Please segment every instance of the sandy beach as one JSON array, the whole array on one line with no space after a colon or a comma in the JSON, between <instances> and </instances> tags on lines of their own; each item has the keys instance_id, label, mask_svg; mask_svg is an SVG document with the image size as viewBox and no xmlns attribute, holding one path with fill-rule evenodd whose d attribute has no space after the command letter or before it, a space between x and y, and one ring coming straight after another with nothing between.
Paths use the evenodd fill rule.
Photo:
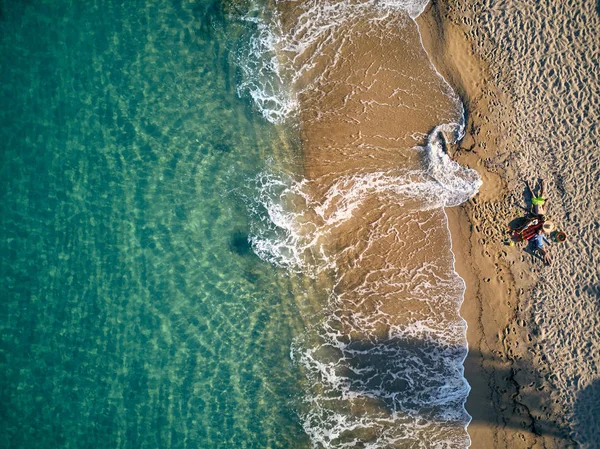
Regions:
<instances>
[{"instance_id":1,"label":"sandy beach","mask_svg":"<svg viewBox=\"0 0 600 449\"><path fill-rule=\"evenodd\" d=\"M465 427L469 418L462 407L469 391L461 369L466 352L465 322L458 313L463 296L463 282L455 271L444 205L459 204L475 194L481 182L475 172L457 167L443 151L437 129L442 124L450 135L457 129L464 113L459 98L435 69L421 43L419 31L410 15L419 12L372 2L280 2L282 30L281 58L290 70L297 95L305 181L292 188L303 201L301 245L332 274L332 285L322 320L313 320L311 333L294 355L309 379L307 410L300 419L316 447L346 447L355 444L376 448L466 447L470 442Z\"/></svg>"},{"instance_id":2,"label":"sandy beach","mask_svg":"<svg viewBox=\"0 0 600 449\"><path fill-rule=\"evenodd\" d=\"M597 247L599 189L598 115L600 86L598 69L600 9L596 4L570 1L559 6L549 0L535 6L515 1L430 1L423 12L382 9L368 2L279 2L284 42L280 45L297 94L306 181L302 197L309 198L313 212L308 241L319 254L325 254L335 272L331 309L336 325L325 324L323 347L339 347L342 355L328 356L348 372L341 378L354 389L343 394L371 397L366 403L349 402L349 409L374 412L396 422L386 433L401 426L396 410L404 405L383 399L398 387L373 391L361 374L365 360L346 342L360 341L361 349L386 356L373 361L383 379L387 372L414 381L395 361L404 356L397 348L427 347L430 339L458 348L440 359L445 364L463 354L465 319L468 350L463 370L471 389L465 406L471 417L467 440L445 423L410 437L419 445L442 444L463 448L469 437L473 448L538 448L597 447L592 435L598 434L600 323L598 318L599 254ZM428 200L461 184L460 176L447 185L435 176L431 163L447 156L422 156L415 148L436 149L436 125L461 122L459 100L464 105L465 133L460 141L452 142L452 129L445 129L445 153L462 166L476 170L482 182L478 194L458 207L443 199L439 205L427 204ZM527 181L535 191L541 178L547 183L548 218L569 237L565 243L552 242L548 250L554 262L546 267L539 253L524 244L508 245L509 223L525 214L532 203ZM409 340L398 330L417 328L432 317L443 317L454 331L427 336ZM368 422L365 433L348 433L352 438L384 444L377 420ZM341 435L350 428L330 422L318 429ZM403 185L421 186L428 195L407 197ZM435 181L430 185L410 175L423 168ZM311 438L327 446L338 440L321 440L318 431ZM407 13L417 17L417 30L409 22ZM456 273L465 281L464 298ZM444 257L450 243L454 260ZM342 391L325 383L324 391ZM440 174L453 171L445 162ZM456 416L453 422L460 428L463 418ZM321 362L310 359L309 366L322 366ZM313 380L324 375L316 369Z\"/></svg>"},{"instance_id":3,"label":"sandy beach","mask_svg":"<svg viewBox=\"0 0 600 449\"><path fill-rule=\"evenodd\" d=\"M0 1L0 172L0 298L0 448L73 448L466 449L600 449L600 0L263 0L100 2L49 1ZM509 227L529 209L542 177L547 191L546 216L567 238L561 244L549 234L549 265L532 246L509 239Z\"/></svg>"},{"instance_id":4,"label":"sandy beach","mask_svg":"<svg viewBox=\"0 0 600 449\"><path fill-rule=\"evenodd\" d=\"M600 432L600 354L598 214L600 77L600 7L597 3L545 1L535 5L519 1L459 0L421 2L307 1L277 3L277 76L290 86L302 146L303 180L288 187L303 212L297 214L299 230L290 237L318 271L332 276L325 312L295 354L311 385L305 392L309 409L300 416L313 444L338 448L355 441L379 447L572 448L598 448L594 436ZM533 246L509 240L511 223L525 215L543 178L547 187L547 219L568 236L566 242L551 241L547 248L553 262L548 267ZM458 141L456 132L464 122L464 134Z\"/></svg>"},{"instance_id":5,"label":"sandy beach","mask_svg":"<svg viewBox=\"0 0 600 449\"><path fill-rule=\"evenodd\" d=\"M418 20L423 43L435 65L460 96L467 109L467 132L462 141L450 149L455 160L478 171L484 182L479 194L461 207L447 209L457 270L468 286L461 312L468 324L469 354L465 363L465 374L472 388L466 407L473 419L468 429L474 448L536 448L599 447L594 435L599 435L600 397L600 321L598 317L599 284L598 215L599 190L598 107L600 88L598 65L600 8L591 2L543 2L535 6L520 2L432 1ZM550 246L553 263L550 268L523 246L505 246L508 223L530 205L524 181L534 184L542 176L549 185L549 218L569 236L567 242Z\"/></svg>"}]
</instances>

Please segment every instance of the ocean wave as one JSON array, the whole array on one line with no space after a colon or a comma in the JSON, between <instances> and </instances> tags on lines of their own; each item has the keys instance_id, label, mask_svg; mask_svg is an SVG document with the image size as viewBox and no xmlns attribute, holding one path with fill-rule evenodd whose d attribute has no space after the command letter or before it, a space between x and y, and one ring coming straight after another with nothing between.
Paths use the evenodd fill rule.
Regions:
<instances>
[{"instance_id":1,"label":"ocean wave","mask_svg":"<svg viewBox=\"0 0 600 449\"><path fill-rule=\"evenodd\" d=\"M354 20L369 16L373 27L390 25L390 21L401 27L406 23L406 16L396 14L401 11L406 13L409 18L416 18L426 7L428 0L369 0L365 1L349 0L326 2L320 0L304 1L296 6L302 9L294 28L284 30L279 12L259 2L255 2L249 12L240 18L250 30L250 36L246 44L237 52L236 63L243 73L237 87L239 97L249 97L265 119L273 123L281 123L296 112L298 107L298 94L307 89L312 89L320 76L313 76L309 83L305 83L308 73L318 66L322 55L320 49L329 45L334 37L334 31Z\"/></svg>"},{"instance_id":2,"label":"ocean wave","mask_svg":"<svg viewBox=\"0 0 600 449\"><path fill-rule=\"evenodd\" d=\"M397 170L386 172L359 173L337 177L322 195L320 201L313 197L313 185L323 184L321 180L298 179L286 173L270 170L260 173L252 182L256 195L248 204L253 220L250 240L254 251L263 259L273 264L304 273L316 273L326 269L336 269L335 261L328 252L326 243L331 235L345 223L353 218L367 201L375 196L398 205L410 204L413 210L427 210L455 206L464 202L476 194L482 182L476 171L461 166L450 158L444 150L440 131L455 131L455 127L444 125L433 130L425 147L415 147L415 151L422 153L425 170Z\"/></svg>"},{"instance_id":3,"label":"ocean wave","mask_svg":"<svg viewBox=\"0 0 600 449\"><path fill-rule=\"evenodd\" d=\"M459 138L464 124L440 124L427 137L425 145L402 149L421 162L409 168L381 164L369 169L353 169L305 178L270 167L251 181L252 197L246 198L251 217L250 242L255 253L264 260L289 271L317 279L326 273L332 281L320 312L306 320L308 328L293 344L291 356L308 378L298 413L314 447L336 448L357 447L379 448L400 447L430 448L468 447L470 438L464 430L470 419L464 407L469 388L463 374L463 362L466 355L466 324L457 313L466 287L454 268L444 208L459 205L475 195L482 183L477 173L453 161L446 152L443 134ZM250 52L259 62L246 62L244 87L266 119L280 124L298 108L297 96L318 86L324 66L322 48L328 48L330 58L325 67L337 65L337 39L347 39L340 29L357 25L363 33L365 16L371 29L379 33L402 26L423 11L427 1L310 1L299 3L293 26L284 27L281 17L262 9L246 20L257 28ZM335 149L327 145L330 154L346 154L346 148ZM382 154L391 154L394 148L375 148ZM446 84L451 100L459 100Z\"/></svg>"},{"instance_id":4,"label":"ocean wave","mask_svg":"<svg viewBox=\"0 0 600 449\"><path fill-rule=\"evenodd\" d=\"M277 20L270 17L271 15L267 9L255 7L247 14L241 18L251 31L248 41L236 54L236 62L241 71L241 78L237 86L237 92L240 97L250 97L262 116L268 121L274 123L281 123L297 109L297 100L291 92L291 82L285 79L285 71L281 64L278 54L278 44L281 39L280 29Z\"/></svg>"},{"instance_id":5,"label":"ocean wave","mask_svg":"<svg viewBox=\"0 0 600 449\"><path fill-rule=\"evenodd\" d=\"M460 132L456 125L445 125L432 131L425 146L413 149L422 155L423 170L397 170L337 176L323 190L318 188L326 183L321 179L305 179L269 169L252 180L252 191L259 193L249 200L252 221L250 241L254 250L262 259L291 271L314 277L328 271L334 283L320 318L310 318L315 324L293 344L291 356L306 374L308 381L300 412L303 425L315 447L344 448L361 441L366 447L381 448L412 442L417 447L467 447L467 432L447 429L464 429L470 419L463 406L470 389L464 378L462 363L466 355L465 323L457 314L464 291L464 283L453 269L453 262L440 256L450 254L450 247L436 247L443 215L442 208L459 204L476 194L481 182L476 172L460 166L445 153L441 132L452 133ZM405 249L404 259L394 260L394 254L381 254L387 261L383 267L362 269L373 256L382 252L375 247L392 235L394 244ZM332 246L346 233L349 228L369 227L368 232L357 232L367 240L347 238L347 246ZM400 322L386 309L390 304L405 304ZM420 253L439 254L439 259L418 261ZM370 213L379 217L374 222L365 217Z\"/></svg>"},{"instance_id":6,"label":"ocean wave","mask_svg":"<svg viewBox=\"0 0 600 449\"><path fill-rule=\"evenodd\" d=\"M246 200L251 217L251 231L249 239L254 251L261 259L294 272L316 274L318 270L330 267L330 262L324 250L323 243L326 232L314 216L314 202L310 197L307 187L309 183L307 180L297 180L291 175L283 172L265 171L250 181L254 195Z\"/></svg>"}]
</instances>

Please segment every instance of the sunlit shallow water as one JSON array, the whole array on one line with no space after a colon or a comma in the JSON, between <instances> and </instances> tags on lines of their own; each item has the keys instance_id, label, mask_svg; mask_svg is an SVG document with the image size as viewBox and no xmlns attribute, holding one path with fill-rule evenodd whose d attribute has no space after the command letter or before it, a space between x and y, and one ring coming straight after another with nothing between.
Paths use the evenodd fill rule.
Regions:
<instances>
[{"instance_id":1,"label":"sunlit shallow water","mask_svg":"<svg viewBox=\"0 0 600 449\"><path fill-rule=\"evenodd\" d=\"M463 286L454 269L442 207L461 203L478 189L477 176L456 166L442 150L439 121L460 119L455 96L432 69L408 14L417 14L424 2L305 2L309 30L287 30L272 2L173 1L133 4L123 2L38 2L0 7L0 140L2 144L0 317L0 447L307 448L316 447L463 447L468 444L463 404L468 390L461 371L465 348L464 323L457 315ZM311 102L311 73L322 83L316 93L348 88L344 69L368 84L349 133L331 112L337 97ZM393 54L398 65L390 71L412 81L403 89L397 79L387 79L397 105L378 120L375 88L386 76L367 82L351 58L371 68L370 56L385 64ZM330 68L326 45L302 45L305 37L337 48L338 36L357 45L346 48L351 63ZM408 103L415 110L441 112L415 131L397 113ZM424 67L430 76L426 81L397 71ZM315 50L315 66L296 56ZM435 86L442 102L436 103L429 96ZM321 112L330 112L319 135ZM440 106L449 102L451 115Z\"/></svg>"},{"instance_id":2,"label":"sunlit shallow water","mask_svg":"<svg viewBox=\"0 0 600 449\"><path fill-rule=\"evenodd\" d=\"M283 132L254 112L250 101L235 94L240 72L234 63L252 31L252 23L238 19L244 11L209 1L179 2L64 1L4 2L0 10L0 115L1 167L0 402L0 447L21 448L100 447L173 448L302 448L310 446L295 411L303 377L289 359L291 342L304 328L297 306L298 279L257 258L247 239L253 217L247 204L253 193L252 180L269 164L294 170L295 151Z\"/></svg>"}]
</instances>

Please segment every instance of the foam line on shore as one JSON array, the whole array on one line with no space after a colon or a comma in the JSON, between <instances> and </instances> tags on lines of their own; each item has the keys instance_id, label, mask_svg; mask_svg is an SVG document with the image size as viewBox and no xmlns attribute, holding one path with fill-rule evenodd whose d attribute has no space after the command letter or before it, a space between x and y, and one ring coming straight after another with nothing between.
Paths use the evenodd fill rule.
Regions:
<instances>
[{"instance_id":1,"label":"foam line on shore","mask_svg":"<svg viewBox=\"0 0 600 449\"><path fill-rule=\"evenodd\" d=\"M307 2L299 13L300 27L294 29L294 16L279 29L292 35L282 45L288 62L301 64L290 79L301 83L297 94L305 157L305 177L283 179L272 173L263 176L258 188L264 201L254 208L258 218L251 239L256 254L277 265L316 277L329 270L334 280L321 322L299 340L292 354L309 376L302 419L313 442L330 447L346 447L351 434L377 448L400 440L426 446L440 438L459 448L469 445L464 427L469 420L464 404L468 389L462 363L467 352L465 320L459 315L465 283L456 271L444 206L458 205L474 195L481 184L476 172L461 167L444 152L443 132L458 138L464 130L464 108L425 50L412 15L381 9L382 4L358 3L350 18L326 21L329 27L322 31L310 19L314 14L322 21L329 17L319 3ZM396 365L396 354L415 361L415 370ZM359 64L350 70L344 65L342 53ZM332 13L347 13L336 2ZM372 439L377 428L386 436ZM414 135L426 136L426 141L415 141ZM459 421L463 432L451 430ZM381 77L369 72L374 64ZM355 350L357 343L372 350ZM410 63L397 66L407 56ZM412 384L412 392L400 386Z\"/></svg>"}]
</instances>

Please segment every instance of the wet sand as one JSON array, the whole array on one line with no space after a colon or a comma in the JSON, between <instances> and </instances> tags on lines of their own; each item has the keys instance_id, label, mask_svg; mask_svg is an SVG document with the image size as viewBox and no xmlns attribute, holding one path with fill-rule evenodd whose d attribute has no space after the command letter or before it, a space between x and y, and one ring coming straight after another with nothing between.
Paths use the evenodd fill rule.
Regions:
<instances>
[{"instance_id":1,"label":"wet sand","mask_svg":"<svg viewBox=\"0 0 600 449\"><path fill-rule=\"evenodd\" d=\"M433 1L418 19L423 42L438 69L460 95L467 108L467 135L453 150L454 159L477 170L484 181L480 194L463 206L447 210L458 271L468 284L461 314L468 322L469 355L465 363L465 374L472 388L466 407L474 419L468 428L474 448L535 448L598 447L600 405L600 321L598 317L599 253L597 246L599 190L598 111L600 87L598 64L600 33L600 5L571 1L559 5L549 1L535 6L519 2ZM504 246L507 224L529 203L524 181L532 183L542 175L550 187L549 218L570 236L567 243L550 246L554 262L549 268L521 246Z\"/></svg>"},{"instance_id":2,"label":"wet sand","mask_svg":"<svg viewBox=\"0 0 600 449\"><path fill-rule=\"evenodd\" d=\"M295 68L307 195L313 205L314 239L333 262L334 280L327 317L312 347L298 356L309 372L313 369L311 383L322 383L310 399L316 405L304 424L313 441L332 448L355 441L375 447L434 447L444 442L453 447L464 447L469 443L464 427L467 419L462 406L467 390L462 374L462 360L466 352L465 327L459 313L463 284L454 271L446 220L443 195L457 194L427 173L430 156L414 147L426 145L430 133L442 123L459 123L463 110L456 96L432 65L421 44L417 26L405 11L380 8L375 2L330 2L325 5L309 1L282 5L284 36L291 36L283 47ZM338 435L331 441L322 439L324 435ZM324 380L320 369L333 374Z\"/></svg>"}]
</instances>

